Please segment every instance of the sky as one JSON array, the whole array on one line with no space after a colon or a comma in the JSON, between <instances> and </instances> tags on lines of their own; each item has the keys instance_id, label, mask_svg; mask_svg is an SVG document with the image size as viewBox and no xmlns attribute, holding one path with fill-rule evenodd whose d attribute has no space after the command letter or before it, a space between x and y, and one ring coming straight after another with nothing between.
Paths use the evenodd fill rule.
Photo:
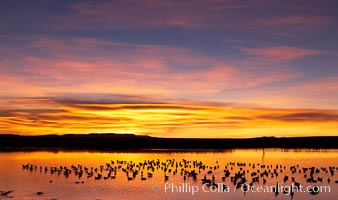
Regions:
<instances>
[{"instance_id":1,"label":"sky","mask_svg":"<svg viewBox=\"0 0 338 200\"><path fill-rule=\"evenodd\" d=\"M284 137L338 135L338 3L334 0L184 0L146 0L82 1L66 0L52 1L38 0L34 1L2 0L0 7L0 134L32 135L78 133L129 133L161 137L224 138L241 138L271 136Z\"/></svg>"}]
</instances>

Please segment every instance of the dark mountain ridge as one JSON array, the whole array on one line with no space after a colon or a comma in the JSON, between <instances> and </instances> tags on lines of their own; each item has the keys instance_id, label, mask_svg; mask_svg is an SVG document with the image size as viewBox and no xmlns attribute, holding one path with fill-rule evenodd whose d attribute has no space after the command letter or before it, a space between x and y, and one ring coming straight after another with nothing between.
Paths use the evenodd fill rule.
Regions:
<instances>
[{"instance_id":1,"label":"dark mountain ridge","mask_svg":"<svg viewBox=\"0 0 338 200\"><path fill-rule=\"evenodd\" d=\"M130 150L153 149L192 149L196 150L211 149L222 149L245 148L316 148L329 149L338 148L338 136L297 137L284 137L280 138L272 137L248 138L166 138L162 138L146 136L141 136L130 134L119 134L109 133L99 134L94 133L90 134L76 134L54 135L24 136L22 135L0 134L0 150L23 149L21 150L30 149L69 149L108 150Z\"/></svg>"}]
</instances>

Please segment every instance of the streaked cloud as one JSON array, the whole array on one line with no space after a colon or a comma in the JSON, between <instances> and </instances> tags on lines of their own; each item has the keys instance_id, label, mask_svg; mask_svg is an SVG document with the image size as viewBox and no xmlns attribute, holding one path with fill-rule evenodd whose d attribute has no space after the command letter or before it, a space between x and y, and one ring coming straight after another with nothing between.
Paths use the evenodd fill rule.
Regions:
<instances>
[{"instance_id":1,"label":"streaked cloud","mask_svg":"<svg viewBox=\"0 0 338 200\"><path fill-rule=\"evenodd\" d=\"M158 27L175 26L187 28L198 29L208 27L214 27L224 20L224 11L235 9L245 8L251 5L248 2L228 0L230 1L210 1L202 0L200 1L146 1L108 1L86 2L76 3L69 5L74 11L74 13L66 17L74 18L76 23L60 25L59 28L64 28L64 26L71 29L83 28L86 23L98 28L107 29L114 29L114 27L125 28L129 29L151 27ZM109 26L109 24L113 24L118 26ZM133 3L133 7L129 5Z\"/></svg>"},{"instance_id":2,"label":"streaked cloud","mask_svg":"<svg viewBox=\"0 0 338 200\"><path fill-rule=\"evenodd\" d=\"M284 46L272 46L274 47L255 48L239 47L240 50L255 56L257 57L254 59L260 60L267 63L277 63L290 61L307 56L316 55L321 53L322 52L318 50L299 48L300 47Z\"/></svg>"},{"instance_id":3,"label":"streaked cloud","mask_svg":"<svg viewBox=\"0 0 338 200\"><path fill-rule=\"evenodd\" d=\"M318 31L318 29L329 26L332 23L330 18L326 16L301 15L300 15L287 15L289 16L268 17L259 19L255 19L250 22L250 27L254 30L278 35L282 36L295 37L301 37L300 33L306 31L304 32L314 31ZM303 37L307 37L304 34Z\"/></svg>"},{"instance_id":4,"label":"streaked cloud","mask_svg":"<svg viewBox=\"0 0 338 200\"><path fill-rule=\"evenodd\" d=\"M329 112L323 112L323 113L319 111L320 112L304 112L288 114L280 115L269 115L261 116L261 118L266 119L276 120L287 121L295 122L300 121L316 121L314 122L322 121L326 122L333 121L338 121L338 113L337 111Z\"/></svg>"},{"instance_id":5,"label":"streaked cloud","mask_svg":"<svg viewBox=\"0 0 338 200\"><path fill-rule=\"evenodd\" d=\"M242 89L260 86L269 83L288 79L298 75L285 72L272 73L262 70L259 74L247 73L245 67L207 55L188 49L168 46L135 44L85 38L69 38L57 39L43 36L32 40L30 44L14 48L12 53L7 52L13 59L5 64L0 64L3 71L3 79L12 82L6 89L24 86L30 95L42 95L48 92L78 92L79 89L94 93L117 93L128 95L132 89L135 94L167 96L174 93L179 98L184 98L192 92L200 96L220 93L224 89ZM15 90L9 89L7 95L15 95ZM42 55L37 57L32 51ZM6 66L18 66L16 68ZM30 83L28 89L26 83Z\"/></svg>"},{"instance_id":6,"label":"streaked cloud","mask_svg":"<svg viewBox=\"0 0 338 200\"><path fill-rule=\"evenodd\" d=\"M337 2L332 1L324 3L320 1L212 0L164 1L160 0L72 1L34 1L27 3L17 0L3 2L0 11L0 26L4 27L0 36L0 128L3 132L28 134L109 132L146 134L164 137L236 137L279 136L337 135L338 83L338 46L335 42L338 29L337 23L338 17L336 10Z\"/></svg>"},{"instance_id":7,"label":"streaked cloud","mask_svg":"<svg viewBox=\"0 0 338 200\"><path fill-rule=\"evenodd\" d=\"M197 30L210 29L228 29L240 31L259 32L288 37L301 36L301 31L315 31L319 28L328 26L333 22L331 18L321 13L313 16L313 6L316 6L316 2L310 3L301 1L297 2L287 1L276 1L272 2L263 0L247 1L230 0L222 1L213 1L208 0L190 1L119 1L87 1L68 4L68 8L72 11L62 16L56 16L50 19L46 22L46 26L57 30L78 30L99 29L103 30L134 29L165 28L174 28L176 27ZM277 13L282 13L282 15L273 16Z\"/></svg>"},{"instance_id":8,"label":"streaked cloud","mask_svg":"<svg viewBox=\"0 0 338 200\"><path fill-rule=\"evenodd\" d=\"M49 109L39 109L39 103L34 104L33 109L25 109L7 110L3 108L0 111L0 126L4 133L39 134L46 134L55 133L59 134L66 133L111 132L145 134L162 137L256 137L258 133L267 136L279 136L283 135L294 136L305 133L309 135L317 135L316 131L321 131L322 134L329 135L334 135L336 130L335 126L338 120L338 110L302 109L281 109L238 107L211 105L195 105L183 104L179 102L173 103L149 104L130 103L128 100L126 104L108 104L104 100L102 104L98 100L93 104L85 104L80 101L77 103L72 100L68 101L65 99L61 103L57 101L55 105ZM27 98L22 101L32 105L36 98L30 99ZM45 98L46 103L54 100L52 98ZM320 129L325 126L325 130ZM256 132L260 129L260 133Z\"/></svg>"},{"instance_id":9,"label":"streaked cloud","mask_svg":"<svg viewBox=\"0 0 338 200\"><path fill-rule=\"evenodd\" d=\"M252 26L253 25L258 28L281 28L299 30L314 29L319 27L326 26L330 24L330 20L328 17L324 16L310 16L294 15L290 15L292 16L276 17L275 17L267 19L258 19L252 22Z\"/></svg>"}]
</instances>

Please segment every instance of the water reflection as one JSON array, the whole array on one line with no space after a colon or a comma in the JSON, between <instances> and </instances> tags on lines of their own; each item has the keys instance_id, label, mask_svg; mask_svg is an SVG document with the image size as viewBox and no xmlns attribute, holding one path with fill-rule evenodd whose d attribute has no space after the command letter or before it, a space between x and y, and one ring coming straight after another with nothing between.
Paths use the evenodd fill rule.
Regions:
<instances>
[{"instance_id":1,"label":"water reflection","mask_svg":"<svg viewBox=\"0 0 338 200\"><path fill-rule=\"evenodd\" d=\"M141 153L129 152L100 152L25 152L1 153L0 169L0 189L5 192L14 190L12 197L21 199L30 198L57 199L158 199L204 199L208 198L221 199L271 199L275 197L279 199L334 199L337 188L338 150L308 150L286 151L278 149L259 150L236 150L221 152L145 152Z\"/></svg>"}]
</instances>

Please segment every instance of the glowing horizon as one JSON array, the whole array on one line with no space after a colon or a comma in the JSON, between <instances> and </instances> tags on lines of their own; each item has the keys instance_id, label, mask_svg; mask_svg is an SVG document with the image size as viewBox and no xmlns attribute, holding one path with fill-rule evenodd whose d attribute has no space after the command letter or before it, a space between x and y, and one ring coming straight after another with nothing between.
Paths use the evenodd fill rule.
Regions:
<instances>
[{"instance_id":1,"label":"glowing horizon","mask_svg":"<svg viewBox=\"0 0 338 200\"><path fill-rule=\"evenodd\" d=\"M1 126L10 131L6 133L16 133L32 135L57 134L66 134L73 133L77 134L94 133L129 133L139 135L146 135L159 137L198 138L245 138L269 136L282 137L313 136L319 136L318 132L323 136L332 136L336 135L338 114L337 110L309 109L276 109L244 107L232 107L224 105L161 103L108 103L88 102L70 100L40 99L33 99L31 105L37 102L41 105L46 102L46 108L34 108L28 109L6 110L7 117L2 117ZM53 102L59 106L48 107ZM28 103L31 99L25 99L24 102Z\"/></svg>"},{"instance_id":2,"label":"glowing horizon","mask_svg":"<svg viewBox=\"0 0 338 200\"><path fill-rule=\"evenodd\" d=\"M335 42L338 31L337 21L336 4L328 7L318 1L308 2L281 1L275 2L266 2L258 0L252 2L227 0L223 1L208 0L179 2L175 1L89 1L77 0L71 1L18 3L14 1L3 3L0 21L0 27L9 27L0 34L0 133L27 134L31 135L81 133L128 133L161 137L224 138L239 138L269 136L283 137L312 136L338 136L338 46Z\"/></svg>"}]
</instances>

